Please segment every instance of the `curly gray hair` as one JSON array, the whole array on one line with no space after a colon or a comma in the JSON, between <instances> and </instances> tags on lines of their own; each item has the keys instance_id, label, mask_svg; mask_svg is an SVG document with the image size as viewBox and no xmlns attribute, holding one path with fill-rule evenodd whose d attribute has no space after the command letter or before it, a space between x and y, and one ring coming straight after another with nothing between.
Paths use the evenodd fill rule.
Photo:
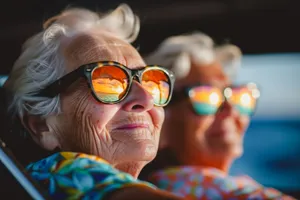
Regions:
<instances>
[{"instance_id":1,"label":"curly gray hair","mask_svg":"<svg viewBox=\"0 0 300 200\"><path fill-rule=\"evenodd\" d=\"M26 114L46 116L50 114L56 114L60 112L60 100L59 96L53 98L35 97L33 93L47 86L65 74L64 60L62 56L58 51L63 37L71 37L95 27L108 32L121 39L130 43L135 40L139 32L140 25L139 18L134 14L129 6L125 4L122 4L112 12L101 14L80 8L74 8L63 11L61 14L51 18L44 23L44 30L35 35L24 43L21 54L15 63L8 79L5 84L5 88L8 90L10 99L9 106L9 111L22 117Z\"/></svg>"},{"instance_id":2,"label":"curly gray hair","mask_svg":"<svg viewBox=\"0 0 300 200\"><path fill-rule=\"evenodd\" d=\"M148 63L153 63L161 65L173 71L176 76L177 80L181 79L186 77L190 71L191 63L198 64L202 66L206 66L216 61L220 62L222 64L224 71L230 78L234 78L241 63L242 52L237 46L229 44L224 45L215 47L214 42L210 36L200 32L187 35L172 36L164 40L154 52L144 57L145 61Z\"/></svg>"}]
</instances>

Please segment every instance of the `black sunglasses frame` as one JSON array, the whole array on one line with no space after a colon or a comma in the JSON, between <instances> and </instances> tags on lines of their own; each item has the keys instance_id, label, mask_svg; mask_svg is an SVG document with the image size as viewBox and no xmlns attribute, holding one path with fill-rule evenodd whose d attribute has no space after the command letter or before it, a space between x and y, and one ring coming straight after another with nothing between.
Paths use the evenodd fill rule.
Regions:
<instances>
[{"instance_id":1,"label":"black sunglasses frame","mask_svg":"<svg viewBox=\"0 0 300 200\"><path fill-rule=\"evenodd\" d=\"M148 65L140 69L130 69L123 65L117 62L111 61L99 61L101 62L96 62L88 64L83 65L54 82L45 88L37 92L35 96L52 98L63 92L73 83L81 77L85 78L87 80L89 88L92 90L92 94L96 100L102 103L109 104L115 104L120 102L125 99L128 94L129 93L134 79L141 83L142 81L142 77L144 73L150 70L160 70L166 74L170 85L169 95L167 101L163 104L153 104L159 106L163 106L167 105L170 101L172 97L175 80L175 76L174 76L173 72L162 67L157 65ZM128 78L128 86L123 97L116 101L105 101L98 98L96 94L92 85L92 75L94 70L105 66L114 66L119 68L123 70Z\"/></svg>"}]
</instances>

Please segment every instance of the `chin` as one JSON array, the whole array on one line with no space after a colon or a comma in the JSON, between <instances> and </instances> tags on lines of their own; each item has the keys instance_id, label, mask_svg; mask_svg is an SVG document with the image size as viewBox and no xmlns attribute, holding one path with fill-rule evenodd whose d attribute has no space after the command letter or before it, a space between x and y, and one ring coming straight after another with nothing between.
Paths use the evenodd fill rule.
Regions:
<instances>
[{"instance_id":1,"label":"chin","mask_svg":"<svg viewBox=\"0 0 300 200\"><path fill-rule=\"evenodd\" d=\"M152 140L146 139L138 142L134 145L134 150L131 151L132 157L135 161L144 161L148 163L148 162L152 161L155 157L157 153L158 147L158 145Z\"/></svg>"},{"instance_id":2,"label":"chin","mask_svg":"<svg viewBox=\"0 0 300 200\"><path fill-rule=\"evenodd\" d=\"M214 147L211 148L214 148L214 152L222 157L226 157L237 158L241 157L243 153L243 147L239 144L227 144L223 143L221 146L220 144L218 148Z\"/></svg>"},{"instance_id":3,"label":"chin","mask_svg":"<svg viewBox=\"0 0 300 200\"><path fill-rule=\"evenodd\" d=\"M234 148L231 150L231 153L232 157L237 158L241 157L243 154L243 147L239 147L241 146Z\"/></svg>"},{"instance_id":4,"label":"chin","mask_svg":"<svg viewBox=\"0 0 300 200\"><path fill-rule=\"evenodd\" d=\"M243 151L243 145L242 141L240 137L212 137L207 140L209 148L216 154L228 155L236 157L240 157L242 155Z\"/></svg>"}]
</instances>

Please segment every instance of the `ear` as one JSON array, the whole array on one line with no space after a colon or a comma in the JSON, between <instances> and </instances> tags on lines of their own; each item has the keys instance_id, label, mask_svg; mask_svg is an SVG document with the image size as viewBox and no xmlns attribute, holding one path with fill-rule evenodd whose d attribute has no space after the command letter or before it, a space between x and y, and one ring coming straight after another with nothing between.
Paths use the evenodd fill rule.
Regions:
<instances>
[{"instance_id":1,"label":"ear","mask_svg":"<svg viewBox=\"0 0 300 200\"><path fill-rule=\"evenodd\" d=\"M239 67L240 67L241 63L242 53L239 47L238 47L234 45L231 45L227 44L229 45L224 45L220 46L215 49L217 59L223 67L224 71L231 79L235 78L236 75Z\"/></svg>"},{"instance_id":2,"label":"ear","mask_svg":"<svg viewBox=\"0 0 300 200\"><path fill-rule=\"evenodd\" d=\"M49 127L47 123L47 118L44 118L40 116L30 115L26 115L21 121L23 125L27 130L30 134L34 141L43 148L50 151L55 149L55 148L59 147L59 144L58 139L56 135Z\"/></svg>"}]
</instances>

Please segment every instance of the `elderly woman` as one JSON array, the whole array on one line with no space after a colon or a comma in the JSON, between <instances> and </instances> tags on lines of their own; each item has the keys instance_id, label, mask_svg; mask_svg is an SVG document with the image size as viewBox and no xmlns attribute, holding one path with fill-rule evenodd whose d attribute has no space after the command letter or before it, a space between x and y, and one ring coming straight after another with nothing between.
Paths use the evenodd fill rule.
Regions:
<instances>
[{"instance_id":1,"label":"elderly woman","mask_svg":"<svg viewBox=\"0 0 300 200\"><path fill-rule=\"evenodd\" d=\"M31 176L46 189L54 199L178 199L177 197L157 189L152 185L136 179L143 167L155 157L157 151L160 131L164 117L163 107L168 103L172 94L174 78L171 72L158 66L146 66L139 54L129 43L135 40L139 31L139 21L127 5L121 5L111 13L100 15L86 9L69 9L50 19L44 25L44 30L34 36L25 43L20 56L15 63L5 87L10 98L9 105L10 110L20 121L30 135L34 142L49 152L55 150L59 152L30 164L27 169Z\"/></svg>"},{"instance_id":2,"label":"elderly woman","mask_svg":"<svg viewBox=\"0 0 300 200\"><path fill-rule=\"evenodd\" d=\"M174 72L177 80L175 85L173 98L166 110L166 119L161 136L161 148L156 159L143 170L141 177L150 181L159 187L189 199L225 199L229 198L242 199L281 199L283 194L272 189L265 188L248 177L232 177L228 175L228 170L235 159L242 155L244 135L250 121L250 117L254 112L259 92L258 88L252 83L241 85L233 85L232 81L235 76L241 60L241 52L239 48L233 45L226 45L215 47L212 38L199 32L194 34L170 37L161 44L156 51L144 58L149 63L153 62L164 65Z\"/></svg>"}]
</instances>

